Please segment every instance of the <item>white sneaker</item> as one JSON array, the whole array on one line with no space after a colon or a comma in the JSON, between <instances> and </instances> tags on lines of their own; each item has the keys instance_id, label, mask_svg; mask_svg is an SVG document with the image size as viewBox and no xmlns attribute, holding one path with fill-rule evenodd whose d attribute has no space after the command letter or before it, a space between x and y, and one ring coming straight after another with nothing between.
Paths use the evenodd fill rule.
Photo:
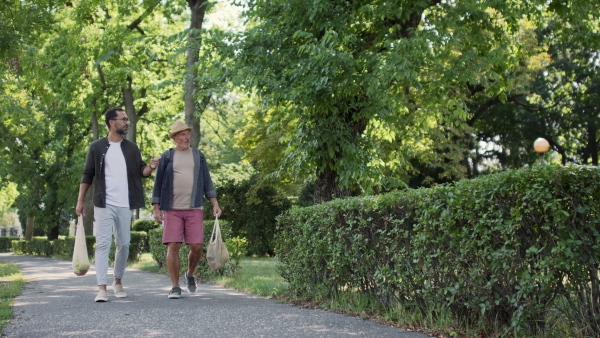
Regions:
<instances>
[{"instance_id":1,"label":"white sneaker","mask_svg":"<svg viewBox=\"0 0 600 338\"><path fill-rule=\"evenodd\" d=\"M114 280L112 286L114 291L115 297L120 298L126 298L127 296L126 292L125 292L122 284L115 284Z\"/></svg>"},{"instance_id":2,"label":"white sneaker","mask_svg":"<svg viewBox=\"0 0 600 338\"><path fill-rule=\"evenodd\" d=\"M97 295L95 298L95 302L107 302L108 300L107 291L105 290L99 290Z\"/></svg>"}]
</instances>

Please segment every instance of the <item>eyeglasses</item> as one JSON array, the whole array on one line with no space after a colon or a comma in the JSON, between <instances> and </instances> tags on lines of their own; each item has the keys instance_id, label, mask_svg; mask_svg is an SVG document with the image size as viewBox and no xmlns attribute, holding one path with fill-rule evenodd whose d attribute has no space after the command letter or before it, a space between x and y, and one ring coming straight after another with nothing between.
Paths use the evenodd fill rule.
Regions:
<instances>
[{"instance_id":1,"label":"eyeglasses","mask_svg":"<svg viewBox=\"0 0 600 338\"><path fill-rule=\"evenodd\" d=\"M127 121L128 123L129 119L125 117L124 118L120 118L110 119L113 120L121 120L126 123Z\"/></svg>"}]
</instances>

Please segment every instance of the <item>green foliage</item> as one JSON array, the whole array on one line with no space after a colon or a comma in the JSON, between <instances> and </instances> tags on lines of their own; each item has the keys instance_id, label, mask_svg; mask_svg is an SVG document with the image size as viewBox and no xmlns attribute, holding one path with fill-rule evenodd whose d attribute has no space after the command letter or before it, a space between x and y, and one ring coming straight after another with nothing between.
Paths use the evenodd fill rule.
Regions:
<instances>
[{"instance_id":1,"label":"green foliage","mask_svg":"<svg viewBox=\"0 0 600 338\"><path fill-rule=\"evenodd\" d=\"M315 182L313 181L307 181L302 188L300 192L300 194L297 200L297 205L301 207L305 207L314 205Z\"/></svg>"},{"instance_id":2,"label":"green foliage","mask_svg":"<svg viewBox=\"0 0 600 338\"><path fill-rule=\"evenodd\" d=\"M18 241L19 239L19 237L6 237L2 236L4 237L0 237L0 252L8 252L12 250L12 241Z\"/></svg>"},{"instance_id":3,"label":"green foliage","mask_svg":"<svg viewBox=\"0 0 600 338\"><path fill-rule=\"evenodd\" d=\"M160 225L153 220L138 220L134 222L132 227L133 231L144 232L148 234L150 230L160 227ZM147 234L144 240L144 245L142 251L143 252L149 252L149 237Z\"/></svg>"},{"instance_id":4,"label":"green foliage","mask_svg":"<svg viewBox=\"0 0 600 338\"><path fill-rule=\"evenodd\" d=\"M43 237L33 237L31 241L28 244L28 250L31 254L44 256L49 258L52 254L52 250L51 243L47 238Z\"/></svg>"},{"instance_id":5,"label":"green foliage","mask_svg":"<svg viewBox=\"0 0 600 338\"><path fill-rule=\"evenodd\" d=\"M236 274L229 276L218 276L215 282L224 285L229 288L261 297L277 297L285 293L288 287L286 283L277 272L278 263L277 258L269 257L243 257L239 263L239 268Z\"/></svg>"},{"instance_id":6,"label":"green foliage","mask_svg":"<svg viewBox=\"0 0 600 338\"><path fill-rule=\"evenodd\" d=\"M552 314L561 313L586 335L597 336L600 332L600 304L595 287L600 281L596 266L599 259L600 185L598 168L545 166L505 172L476 179L428 189L408 190L377 196L339 200L307 208L293 209L279 217L276 253L281 263L281 274L295 293L311 295L333 295L346 290L372 295L383 308L398 306L414 311L429 311L431 304L440 303L449 309L455 321L466 327L484 323L488 326L497 324L517 336L552 330ZM568 302L555 302L559 296L567 298Z\"/></svg>"},{"instance_id":7,"label":"green foliage","mask_svg":"<svg viewBox=\"0 0 600 338\"><path fill-rule=\"evenodd\" d=\"M142 232L147 232L152 229L154 229L160 227L160 224L157 223L153 220L145 220L141 219L136 221L132 224L132 230L135 231L139 232L144 231Z\"/></svg>"},{"instance_id":8,"label":"green foliage","mask_svg":"<svg viewBox=\"0 0 600 338\"><path fill-rule=\"evenodd\" d=\"M237 184L233 182L227 183L219 188L219 200L224 209L221 219L226 220L230 223L232 236L240 236L246 238L248 242L248 254L262 256L266 254L272 255L274 246L275 217L291 207L291 203L289 199L278 193L276 189L270 186L255 186L256 180L256 175L254 178Z\"/></svg>"},{"instance_id":9,"label":"green foliage","mask_svg":"<svg viewBox=\"0 0 600 338\"><path fill-rule=\"evenodd\" d=\"M21 294L23 285L26 283L21 273L21 268L16 264L8 262L0 262L0 278L2 279L2 283L0 286L0 332L2 332L4 325L8 323L13 317L13 313L12 306L15 298Z\"/></svg>"}]
</instances>

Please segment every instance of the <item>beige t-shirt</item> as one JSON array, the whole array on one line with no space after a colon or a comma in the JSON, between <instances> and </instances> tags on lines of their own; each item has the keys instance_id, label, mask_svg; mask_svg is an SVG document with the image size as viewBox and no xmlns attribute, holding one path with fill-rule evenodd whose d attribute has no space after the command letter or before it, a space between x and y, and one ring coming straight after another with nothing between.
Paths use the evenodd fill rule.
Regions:
<instances>
[{"instance_id":1,"label":"beige t-shirt","mask_svg":"<svg viewBox=\"0 0 600 338\"><path fill-rule=\"evenodd\" d=\"M188 150L180 151L175 149L173 156L173 200L172 209L179 210L199 209L202 207L192 208L191 205L192 205L191 201L193 189L194 171L194 160L191 148L186 149Z\"/></svg>"}]
</instances>

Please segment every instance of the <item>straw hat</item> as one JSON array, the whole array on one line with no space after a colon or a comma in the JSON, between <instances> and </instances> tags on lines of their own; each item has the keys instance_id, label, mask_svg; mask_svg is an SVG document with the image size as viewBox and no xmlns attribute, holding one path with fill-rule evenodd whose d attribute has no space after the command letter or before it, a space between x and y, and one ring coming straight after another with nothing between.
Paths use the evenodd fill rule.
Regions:
<instances>
[{"instance_id":1,"label":"straw hat","mask_svg":"<svg viewBox=\"0 0 600 338\"><path fill-rule=\"evenodd\" d=\"M192 129L192 127L188 127L185 123L180 120L178 120L174 122L171 127L171 132L169 135L171 138L181 131L187 130L191 131Z\"/></svg>"}]
</instances>

